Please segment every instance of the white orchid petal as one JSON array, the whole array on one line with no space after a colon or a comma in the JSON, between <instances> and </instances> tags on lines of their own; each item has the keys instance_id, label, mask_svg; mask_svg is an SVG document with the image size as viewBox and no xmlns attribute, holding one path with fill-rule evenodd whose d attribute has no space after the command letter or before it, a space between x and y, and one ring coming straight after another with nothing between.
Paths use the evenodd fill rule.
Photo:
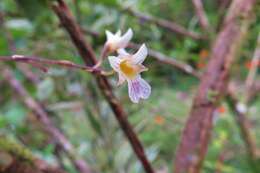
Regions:
<instances>
[{"instance_id":1,"label":"white orchid petal","mask_svg":"<svg viewBox=\"0 0 260 173\"><path fill-rule=\"evenodd\" d=\"M107 30L104 32L106 33L107 41L113 39L114 39L115 35L114 37L114 34Z\"/></svg>"},{"instance_id":2,"label":"white orchid petal","mask_svg":"<svg viewBox=\"0 0 260 173\"><path fill-rule=\"evenodd\" d=\"M119 57L113 56L109 56L108 59L111 66L114 70L118 72L120 70L119 68L120 62L121 64L121 59L117 58Z\"/></svg>"},{"instance_id":3,"label":"white orchid petal","mask_svg":"<svg viewBox=\"0 0 260 173\"><path fill-rule=\"evenodd\" d=\"M138 80L141 87L140 96L141 98L145 99L149 98L149 97L151 93L151 87L145 80L140 77Z\"/></svg>"},{"instance_id":4,"label":"white orchid petal","mask_svg":"<svg viewBox=\"0 0 260 173\"><path fill-rule=\"evenodd\" d=\"M133 55L133 59L132 60L134 64L139 64L143 63L143 62L147 56L148 55L148 51L146 46L147 45L143 44L142 45L137 52Z\"/></svg>"},{"instance_id":5,"label":"white orchid petal","mask_svg":"<svg viewBox=\"0 0 260 173\"><path fill-rule=\"evenodd\" d=\"M125 48L126 47L133 36L133 32L132 29L128 29L128 31L122 36L118 42L118 46L121 48Z\"/></svg>"},{"instance_id":6,"label":"white orchid petal","mask_svg":"<svg viewBox=\"0 0 260 173\"><path fill-rule=\"evenodd\" d=\"M133 80L128 80L128 88L129 96L132 102L137 103L139 102L140 98L145 99L146 99L150 96L151 92L151 87L146 81L142 79L140 75L139 75Z\"/></svg>"},{"instance_id":7,"label":"white orchid petal","mask_svg":"<svg viewBox=\"0 0 260 173\"><path fill-rule=\"evenodd\" d=\"M118 49L117 52L119 55L119 57L123 57L131 55L128 53L128 51L127 53L125 49Z\"/></svg>"},{"instance_id":8,"label":"white orchid petal","mask_svg":"<svg viewBox=\"0 0 260 173\"><path fill-rule=\"evenodd\" d=\"M118 73L118 80L117 84L118 86L124 83L126 79L121 73Z\"/></svg>"}]
</instances>

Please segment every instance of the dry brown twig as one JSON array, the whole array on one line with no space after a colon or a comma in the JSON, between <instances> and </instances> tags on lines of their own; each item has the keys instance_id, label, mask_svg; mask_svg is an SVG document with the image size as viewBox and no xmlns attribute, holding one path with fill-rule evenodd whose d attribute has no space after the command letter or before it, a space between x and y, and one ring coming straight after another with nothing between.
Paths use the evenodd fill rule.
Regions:
<instances>
[{"instance_id":1,"label":"dry brown twig","mask_svg":"<svg viewBox=\"0 0 260 173\"><path fill-rule=\"evenodd\" d=\"M162 53L152 49L149 49L148 52L148 56L152 57L153 58L159 62L163 64L169 65L182 71L185 73L195 77L198 78L200 77L200 75L191 65L187 64L186 64L175 59L165 55ZM133 43L129 43L128 47L132 48L137 49L141 46L140 45Z\"/></svg>"},{"instance_id":2,"label":"dry brown twig","mask_svg":"<svg viewBox=\"0 0 260 173\"><path fill-rule=\"evenodd\" d=\"M259 81L255 81L254 84L251 89L249 93L248 97L247 101L248 99L248 103L250 103L254 101L256 99L260 92L260 82Z\"/></svg>"},{"instance_id":3,"label":"dry brown twig","mask_svg":"<svg viewBox=\"0 0 260 173\"><path fill-rule=\"evenodd\" d=\"M8 48L10 52L14 53L16 52L16 48L15 44L13 40L13 37L10 31L9 33L9 30L7 30L4 24L6 14L0 12L0 25L3 30L4 34L5 33L4 35L6 38L8 46ZM35 75L32 72L28 66L29 65L23 64L18 64L17 66L20 71L21 69L21 72L30 80L34 82L32 83L37 83L39 82L39 78Z\"/></svg>"},{"instance_id":4,"label":"dry brown twig","mask_svg":"<svg viewBox=\"0 0 260 173\"><path fill-rule=\"evenodd\" d=\"M227 100L233 113L235 116L236 121L239 127L246 148L252 163L257 164L257 160L259 156L259 152L256 145L255 137L251 131L251 128L249 120L247 117L246 108L248 103L252 97L252 92L254 92L254 80L260 60L260 35L259 33L257 41L257 45L251 62L251 67L248 74L246 81L245 88L246 88L245 93L245 103L240 103L235 94L234 95L235 91L232 87L232 85L229 85L228 89ZM192 0L192 1L194 5L202 28L206 30L208 29L208 23L206 14L205 14L201 0Z\"/></svg>"},{"instance_id":5,"label":"dry brown twig","mask_svg":"<svg viewBox=\"0 0 260 173\"><path fill-rule=\"evenodd\" d=\"M67 61L58 61L43 59L35 57L16 56L12 56L14 57L2 57L0 60L5 61L15 61L27 63L32 63L30 64L35 65L35 63L53 65L59 65L70 68L77 68L91 72L92 72L92 69L85 66L83 66L77 65ZM192 75L198 76L191 66L181 63L178 62L178 61L167 59L167 57L165 55L161 54L158 52L152 50L148 53L151 55L156 58L157 58L164 63L166 63L174 66L181 70L182 70L186 73L192 73ZM86 32L96 37L97 35L97 33L93 34L93 32ZM136 48L137 45L132 44L131 46Z\"/></svg>"},{"instance_id":6,"label":"dry brown twig","mask_svg":"<svg viewBox=\"0 0 260 173\"><path fill-rule=\"evenodd\" d=\"M254 172L259 172L260 168L259 165L260 151L257 146L256 143L256 138L251 129L251 124L247 117L248 117L248 105L252 98L253 98L252 95L254 90L255 82L255 77L258 65L260 58L260 33L258 36L256 47L251 63L252 65L247 76L245 84L245 90L244 95L245 101L243 102L239 101L236 96L235 93L234 87L229 87L229 91L227 96L229 105L230 105L231 109L233 112L238 125L240 130L241 136L243 140L245 143L245 147L249 156L249 162L254 168Z\"/></svg>"},{"instance_id":7,"label":"dry brown twig","mask_svg":"<svg viewBox=\"0 0 260 173\"><path fill-rule=\"evenodd\" d=\"M235 120L236 120L239 127L240 133L241 131L241 136L243 140L245 143L245 147L248 153L249 157L253 162L257 160L259 156L257 155L259 154L258 151L256 144L255 137L252 132L251 127L251 125L247 117L247 108L245 104L243 104L239 101L234 93L234 91L230 90L229 91L227 96L228 102L235 116Z\"/></svg>"},{"instance_id":8,"label":"dry brown twig","mask_svg":"<svg viewBox=\"0 0 260 173\"><path fill-rule=\"evenodd\" d=\"M219 102L225 94L228 81L230 67L235 58L235 54L237 51L247 28L248 28L250 16L254 5L256 1L252 0L242 1L244 0L234 0L229 10L222 28L215 41L212 51L210 60L207 66L206 71L202 76L198 91L194 99L190 115L183 131L181 142L176 155L174 166L175 173L181 173L185 172L194 173L199 173L201 170L205 155L206 155L212 129L213 117ZM240 19L240 23L236 21ZM241 15L244 17L241 19Z\"/></svg>"},{"instance_id":9,"label":"dry brown twig","mask_svg":"<svg viewBox=\"0 0 260 173\"><path fill-rule=\"evenodd\" d=\"M254 86L254 82L258 67L260 63L260 33L258 34L257 45L251 62L251 66L245 83L246 85L245 102L247 103L249 101L251 93L252 87Z\"/></svg>"},{"instance_id":10,"label":"dry brown twig","mask_svg":"<svg viewBox=\"0 0 260 173\"><path fill-rule=\"evenodd\" d=\"M49 118L49 117L43 106L36 100L35 100L31 97L27 91L19 81L15 79L11 70L10 70L7 66L3 68L3 75L10 85L18 94L22 99L25 105L35 113L36 118L38 118L40 123L42 123L45 128L46 132L50 135L56 146L58 147L68 156L72 163L75 167L80 173L91 173L91 171L87 163L83 160L77 156L76 158L74 155L74 151L73 147L65 136L59 129L55 127ZM18 67L22 73L24 73L27 78L34 83L38 83L38 77L35 76L31 71L25 63L24 65L26 66L18 65ZM6 32L7 38L6 38L9 46L10 52L14 53L16 52L16 48L11 35L10 32L3 27L4 31ZM8 61L14 57L1 57L4 59ZM0 26L3 26L4 19L2 15ZM33 57L33 59L38 59L35 57ZM21 59L21 56L17 56L20 57Z\"/></svg>"},{"instance_id":11,"label":"dry brown twig","mask_svg":"<svg viewBox=\"0 0 260 173\"><path fill-rule=\"evenodd\" d=\"M191 66L182 62L180 62L172 58L165 55L160 52L150 49L148 55L155 59L159 62L164 64L169 65L195 77L199 79L200 78L200 74L194 70ZM248 120L247 118L240 114L242 116L238 116L241 118L236 119L241 131L246 137L244 140L246 143L249 149L250 153L256 153L251 151L255 149L254 144L255 144L252 135L250 131ZM139 45L134 43L130 43L128 46L128 47L136 49L138 49ZM236 97L233 96L232 104L235 105L237 105ZM94 37L97 37L101 35L99 33L95 33ZM259 91L258 89L256 92Z\"/></svg>"},{"instance_id":12,"label":"dry brown twig","mask_svg":"<svg viewBox=\"0 0 260 173\"><path fill-rule=\"evenodd\" d=\"M40 64L40 68L45 72L49 71L48 70L44 65L55 65L60 66L66 68L73 69L77 69L92 73L98 74L101 75L109 75L109 73L98 68L94 68L82 65L79 65L67 60L53 60L31 56L18 55L15 55L11 56L0 56L0 61L12 61L24 63L33 65L34 66L39 67Z\"/></svg>"},{"instance_id":13,"label":"dry brown twig","mask_svg":"<svg viewBox=\"0 0 260 173\"><path fill-rule=\"evenodd\" d=\"M163 28L167 29L172 32L179 34L195 39L205 39L204 37L199 34L192 31L187 30L187 29L182 26L171 21L166 20L158 18L145 14L136 11L130 8L125 8L122 10L137 18L143 21L144 21L148 22L153 23Z\"/></svg>"},{"instance_id":14,"label":"dry brown twig","mask_svg":"<svg viewBox=\"0 0 260 173\"><path fill-rule=\"evenodd\" d=\"M146 156L145 152L141 143L138 138L129 122L128 122L126 113L124 111L122 106L119 101L114 95L111 87L106 77L99 75L94 75L97 81L98 87L104 96L113 111L116 118L122 129L129 141L136 155L140 161L144 169L148 173L154 173L154 171ZM53 5L53 11L55 12L64 28L68 33L72 41L77 49L83 60L87 66L91 66L96 65L97 61L96 57L92 48L85 40L80 28L76 23L73 17L71 12L63 0L57 0L57 4Z\"/></svg>"},{"instance_id":15,"label":"dry brown twig","mask_svg":"<svg viewBox=\"0 0 260 173\"><path fill-rule=\"evenodd\" d=\"M191 66L188 65L188 67L186 64L178 63L178 61L174 61L174 60L168 58L164 55L159 52L153 51L151 51L148 53L154 57L158 57L157 58L160 62L174 66L183 71L196 77L200 77L199 76L195 71L192 70L194 69L191 69L187 68ZM131 45L130 43L130 47L134 47L137 46L133 44ZM90 68L89 70L91 70Z\"/></svg>"},{"instance_id":16,"label":"dry brown twig","mask_svg":"<svg viewBox=\"0 0 260 173\"><path fill-rule=\"evenodd\" d=\"M203 4L201 0L192 0L192 2L194 6L195 10L199 20L199 22L201 26L204 30L208 32L209 31L210 31L208 19L204 10Z\"/></svg>"}]
</instances>

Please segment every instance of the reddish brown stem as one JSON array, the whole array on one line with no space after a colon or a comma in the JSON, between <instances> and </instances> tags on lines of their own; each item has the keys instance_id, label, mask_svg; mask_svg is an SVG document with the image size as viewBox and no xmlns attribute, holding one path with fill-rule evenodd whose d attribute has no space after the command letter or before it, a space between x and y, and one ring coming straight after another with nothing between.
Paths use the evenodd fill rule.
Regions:
<instances>
[{"instance_id":1,"label":"reddish brown stem","mask_svg":"<svg viewBox=\"0 0 260 173\"><path fill-rule=\"evenodd\" d=\"M241 135L241 137L244 141L246 150L247 150L249 161L252 167L254 172L258 173L260 169L259 165L259 161L260 153L257 147L255 139L257 139L256 138L251 131L251 127L250 122L247 117L248 117L248 110L247 112L248 107L251 97L254 84L254 80L257 69L258 62L260 57L260 36L259 34L254 55L251 62L252 62L252 66L250 70L249 71L246 81L244 94L245 100L243 103L238 100L235 94L235 90L231 87L229 87L229 91L227 99L232 112L233 112L236 121L239 127Z\"/></svg>"},{"instance_id":2,"label":"reddish brown stem","mask_svg":"<svg viewBox=\"0 0 260 173\"><path fill-rule=\"evenodd\" d=\"M246 113L246 110L240 110L242 109L239 107L243 106L241 102L240 104L233 92L235 91L229 91L228 95L227 95L229 106L230 104L231 109L233 112L241 133L241 135L245 143L246 148L249 155L252 160L256 160L258 156L257 155L257 148L255 139L253 135L252 135L250 122L248 121ZM244 106L246 106L245 104ZM244 108L246 109L246 107Z\"/></svg>"},{"instance_id":3,"label":"reddish brown stem","mask_svg":"<svg viewBox=\"0 0 260 173\"><path fill-rule=\"evenodd\" d=\"M17 66L20 71L24 74L26 78L34 84L38 84L40 81L40 79L38 75L33 72L33 71L28 64L18 64Z\"/></svg>"},{"instance_id":4,"label":"reddish brown stem","mask_svg":"<svg viewBox=\"0 0 260 173\"><path fill-rule=\"evenodd\" d=\"M260 62L260 32L259 32L256 46L254 54L251 62L251 66L245 83L246 87L245 99L246 101L244 102L248 102L249 101L250 93L253 87L255 79L257 72L258 67Z\"/></svg>"},{"instance_id":5,"label":"reddish brown stem","mask_svg":"<svg viewBox=\"0 0 260 173\"><path fill-rule=\"evenodd\" d=\"M198 16L199 22L201 26L205 31L209 31L209 26L208 19L204 10L203 4L201 0L192 0L193 5L194 5L197 16Z\"/></svg>"},{"instance_id":6,"label":"reddish brown stem","mask_svg":"<svg viewBox=\"0 0 260 173\"><path fill-rule=\"evenodd\" d=\"M259 96L260 92L260 82L258 81L259 82L255 82L255 83L252 87L249 93L248 92L248 96L247 100L249 103L255 100L258 94Z\"/></svg>"},{"instance_id":7,"label":"reddish brown stem","mask_svg":"<svg viewBox=\"0 0 260 173\"><path fill-rule=\"evenodd\" d=\"M42 64L49 65L56 65L71 69L78 69L86 71L92 73L102 74L106 72L104 72L98 69L82 65L79 65L67 60L53 60L41 58L33 56L15 55L11 56L0 56L0 61L12 61L25 63L33 65L33 66L38 65L44 65Z\"/></svg>"},{"instance_id":8,"label":"reddish brown stem","mask_svg":"<svg viewBox=\"0 0 260 173\"><path fill-rule=\"evenodd\" d=\"M256 1L252 0L242 1L244 0L234 0L227 16L223 27L216 39L214 46L213 46L210 60L207 66L206 71L203 75L196 95L194 99L190 115L184 129L182 136L180 145L177 151L174 167L175 173L199 173L200 171L206 154L212 128L213 117L219 102L225 94L228 80L229 69L235 57L235 53L238 49L240 43L248 25L248 21L254 5Z\"/></svg>"},{"instance_id":9,"label":"reddish brown stem","mask_svg":"<svg viewBox=\"0 0 260 173\"><path fill-rule=\"evenodd\" d=\"M114 95L111 86L105 76L95 75L96 80L99 88L102 92L107 101L111 107L113 111L115 116L128 139L139 160L140 160L144 169L148 173L152 173L154 172L146 156L143 148L139 140L132 127L127 120L127 116L122 107L118 99ZM79 26L78 26L73 18L71 13L67 6L63 0L58 0L58 5L53 5L53 9L59 18L62 25L67 31L71 39L85 63L85 64L89 66L93 66L97 61L93 50L91 46L85 42L84 37Z\"/></svg>"},{"instance_id":10,"label":"reddish brown stem","mask_svg":"<svg viewBox=\"0 0 260 173\"><path fill-rule=\"evenodd\" d=\"M66 139L66 138L62 132L54 126L49 118L49 117L45 110L38 101L34 100L28 93L21 83L17 80L16 80L11 71L8 67L6 67L5 66L4 75L6 79L12 87L18 94L24 100L22 100L26 106L34 112L36 116L40 121L46 129L47 133L51 136L56 146L60 148L70 159L72 163L75 167L80 173L91 173L89 166L85 162L85 161L79 158L75 158L74 155L74 150L68 139ZM18 65L18 67L25 75L28 79L34 83L38 83L39 79L34 75L28 67L24 64L26 66ZM7 39L9 46L10 52L14 53L16 52L16 48L14 43L12 37L11 33L6 30L3 24L4 20L3 16L1 19L0 25L4 27L3 28L8 36ZM4 57L4 59L8 59L8 61L10 57ZM37 57L33 57L34 60Z\"/></svg>"},{"instance_id":11,"label":"reddish brown stem","mask_svg":"<svg viewBox=\"0 0 260 173\"><path fill-rule=\"evenodd\" d=\"M6 38L8 45L9 50L11 53L15 53L16 52L16 48L15 43L13 39L13 37L11 33L12 32L9 32L4 25L4 18L5 20L4 16L6 15L2 14L2 16L0 13L0 25L3 29L5 34L4 34ZM21 64L17 65L18 69L22 71L27 78L32 81L34 82L32 83L37 83L39 82L39 78L34 74L33 73L26 64Z\"/></svg>"}]
</instances>

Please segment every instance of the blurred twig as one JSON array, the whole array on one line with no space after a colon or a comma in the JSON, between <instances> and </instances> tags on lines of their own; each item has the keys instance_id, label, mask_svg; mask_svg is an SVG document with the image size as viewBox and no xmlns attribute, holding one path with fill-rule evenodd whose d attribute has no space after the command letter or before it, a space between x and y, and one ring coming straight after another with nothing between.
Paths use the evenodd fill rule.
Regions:
<instances>
[{"instance_id":1,"label":"blurred twig","mask_svg":"<svg viewBox=\"0 0 260 173\"><path fill-rule=\"evenodd\" d=\"M217 0L217 4L219 9L219 11L225 11L229 6L232 0Z\"/></svg>"},{"instance_id":2,"label":"blurred twig","mask_svg":"<svg viewBox=\"0 0 260 173\"><path fill-rule=\"evenodd\" d=\"M251 89L248 95L248 100L247 98L248 103L250 103L256 99L257 95L259 95L260 93L260 81L256 81L255 83L254 81L254 84Z\"/></svg>"},{"instance_id":3,"label":"blurred twig","mask_svg":"<svg viewBox=\"0 0 260 173\"><path fill-rule=\"evenodd\" d=\"M249 155L250 161L251 159L252 166L257 166L257 162L258 156L257 157L258 150L256 144L255 137L251 131L250 123L246 113L247 111L244 112L239 110L239 106L243 105L245 104L239 103L234 91L230 89L232 87L227 87L229 88L227 96L227 100L233 113L235 116L236 121L241 133L242 138L245 143L245 146ZM251 94L252 96L251 92L253 92L253 84L260 58L260 34L258 35L257 46L250 66L250 70L246 80L246 86L245 101L246 99L245 107L247 107L247 102L249 101ZM208 23L206 15L204 12L203 7L201 0L192 0L196 10L201 25L206 31L208 28ZM258 171L256 167L256 171Z\"/></svg>"},{"instance_id":4,"label":"blurred twig","mask_svg":"<svg viewBox=\"0 0 260 173\"><path fill-rule=\"evenodd\" d=\"M260 32L258 35L257 44L252 60L250 65L250 69L246 80L246 90L245 99L247 103L251 94L250 93L252 89L253 85L254 87L254 82L257 71L260 61Z\"/></svg>"},{"instance_id":5,"label":"blurred twig","mask_svg":"<svg viewBox=\"0 0 260 173\"><path fill-rule=\"evenodd\" d=\"M95 75L99 89L101 90L104 96L111 107L121 127L128 139L135 153L141 162L144 169L147 173L152 173L154 172L145 154L145 152L139 140L132 127L127 120L127 116L122 107L118 99L114 95L111 86L105 76ZM76 23L70 11L67 6L63 0L57 0L58 4L53 5L53 9L56 14L59 18L62 25L67 31L70 37L86 65L91 66L97 63L96 57L92 48L85 40L80 28Z\"/></svg>"},{"instance_id":6,"label":"blurred twig","mask_svg":"<svg viewBox=\"0 0 260 173\"><path fill-rule=\"evenodd\" d=\"M35 84L38 84L40 82L40 78L39 75L38 75L30 68L29 64L25 64L21 63L19 64L18 62L17 66L19 70L23 73L28 80Z\"/></svg>"},{"instance_id":7,"label":"blurred twig","mask_svg":"<svg viewBox=\"0 0 260 173\"><path fill-rule=\"evenodd\" d=\"M149 49L148 51L148 55L155 59L159 62L163 64L166 64L174 67L184 72L185 73L193 76L199 78L200 75L199 74L193 67L188 64L182 63L184 62L179 61L167 56L162 53L152 49ZM141 46L140 45L133 43L131 43L127 46L136 49L137 49Z\"/></svg>"},{"instance_id":8,"label":"blurred twig","mask_svg":"<svg viewBox=\"0 0 260 173\"><path fill-rule=\"evenodd\" d=\"M199 22L201 26L204 30L208 32L210 30L209 25L208 19L204 10L203 4L201 0L192 0L193 5L194 5L197 16L198 16Z\"/></svg>"},{"instance_id":9,"label":"blurred twig","mask_svg":"<svg viewBox=\"0 0 260 173\"><path fill-rule=\"evenodd\" d=\"M4 24L6 14L0 12L0 25L3 30L5 34L4 34L6 38L8 46L10 52L14 53L16 52L16 48L15 43L13 39L13 37L10 31L6 29L5 25ZM39 78L34 74L32 72L28 66L29 65L23 64L18 64L17 66L19 70L21 70L27 78L35 83L37 83L39 82Z\"/></svg>"},{"instance_id":10,"label":"blurred twig","mask_svg":"<svg viewBox=\"0 0 260 173\"><path fill-rule=\"evenodd\" d=\"M212 51L210 60L207 66L206 71L202 76L198 91L193 101L193 104L190 115L183 131L181 142L176 155L174 168L176 173L181 173L185 172L194 173L199 173L200 171L206 154L212 127L213 117L219 102L226 92L230 67L235 57L235 53L239 50L240 43L248 28L252 10L256 0L250 0L244 1L242 0L234 0L229 10L223 26L215 41ZM238 19L241 22L237 22Z\"/></svg>"},{"instance_id":11,"label":"blurred twig","mask_svg":"<svg viewBox=\"0 0 260 173\"><path fill-rule=\"evenodd\" d=\"M168 20L158 18L145 14L136 11L130 8L125 8L122 10L137 18L143 21L144 21L148 22L153 23L159 26L175 33L177 33L185 36L190 37L194 39L204 39L204 37L199 34L192 31L187 30L187 29L182 26L171 21L166 21Z\"/></svg>"},{"instance_id":12,"label":"blurred twig","mask_svg":"<svg viewBox=\"0 0 260 173\"><path fill-rule=\"evenodd\" d=\"M84 160L74 156L74 151L73 147L69 141L60 130L56 128L50 120L46 112L45 111L38 102L31 97L23 86L13 75L12 71L7 67L5 67L2 72L3 72L3 77L8 81L10 85L17 93L22 99L22 100L27 107L33 111L41 123L44 124L45 129L48 133L67 155L69 156L73 163L76 167L81 173L91 173L91 171L89 167Z\"/></svg>"},{"instance_id":13,"label":"blurred twig","mask_svg":"<svg viewBox=\"0 0 260 173\"><path fill-rule=\"evenodd\" d=\"M222 173L223 171L224 162L226 158L227 151L226 146L227 140L226 136L220 136L219 143L221 147L220 152L218 156L218 158L216 162L216 164L215 173Z\"/></svg>"},{"instance_id":14,"label":"blurred twig","mask_svg":"<svg viewBox=\"0 0 260 173\"><path fill-rule=\"evenodd\" d=\"M59 149L60 147L62 151L67 154L72 163L75 167L80 173L91 173L90 169L87 163L83 160L79 158L75 158L74 154L74 150L68 139L54 126L50 120L48 115L45 110L41 105L41 104L32 98L27 92L23 85L19 83L20 82L16 80L11 71L8 67L5 67L4 72L5 70L4 74L3 74L13 88L23 99L22 101L23 101L28 108L32 110L43 125L48 133L56 143L55 144ZM38 78L32 73L30 69L28 69L28 66L22 66L18 65L18 67L25 75L28 79L34 83L38 83ZM16 51L16 47L14 42L13 41L11 33L3 27L3 28L8 36L7 39L9 46L10 52L15 53ZM4 19L1 15L1 20L0 25L3 26ZM8 58L8 59L11 57L5 57L5 59Z\"/></svg>"},{"instance_id":15,"label":"blurred twig","mask_svg":"<svg viewBox=\"0 0 260 173\"><path fill-rule=\"evenodd\" d=\"M99 69L86 66L82 65L79 65L67 60L53 60L41 58L33 56L15 55L12 56L0 56L0 61L12 61L24 63L30 64L34 66L38 67L38 65L43 65L43 64L48 65L56 65L71 69L78 69L86 71L92 73L104 75L108 73ZM46 69L44 66L42 66L44 71L47 71L47 67Z\"/></svg>"},{"instance_id":16,"label":"blurred twig","mask_svg":"<svg viewBox=\"0 0 260 173\"><path fill-rule=\"evenodd\" d=\"M254 169L255 172L258 173L260 169L259 164L260 155L260 151L257 147L255 139L257 139L256 138L251 131L251 128L250 123L247 117L248 117L248 104L251 100L249 99L252 99L252 91L254 91L253 86L254 88L254 79L256 74L260 56L260 35L259 33L258 37L255 51L252 60L250 69L246 80L244 96L245 98L245 102L243 103L238 100L235 95L235 92L232 87L229 87L229 90L227 99L231 109L233 112L235 116L235 118L239 127L241 135L242 138L245 143L245 147L248 153L250 163Z\"/></svg>"},{"instance_id":17,"label":"blurred twig","mask_svg":"<svg viewBox=\"0 0 260 173\"><path fill-rule=\"evenodd\" d=\"M219 19L216 26L216 30L220 31L218 30L221 29L221 26L223 22L226 12L226 11L230 5L232 1L233 0L217 0L218 10Z\"/></svg>"},{"instance_id":18,"label":"blurred twig","mask_svg":"<svg viewBox=\"0 0 260 173\"><path fill-rule=\"evenodd\" d=\"M258 161L260 154L259 150L257 148L255 138L251 130L251 126L246 114L247 112L246 107L247 106L239 102L234 93L234 91L230 91L227 96L227 99L232 111L233 111L236 120L240 130L242 139L245 143L245 147L247 151L253 167L254 165L255 167L259 165L259 161ZM258 170L256 167L257 172L259 171L259 167Z\"/></svg>"}]
</instances>

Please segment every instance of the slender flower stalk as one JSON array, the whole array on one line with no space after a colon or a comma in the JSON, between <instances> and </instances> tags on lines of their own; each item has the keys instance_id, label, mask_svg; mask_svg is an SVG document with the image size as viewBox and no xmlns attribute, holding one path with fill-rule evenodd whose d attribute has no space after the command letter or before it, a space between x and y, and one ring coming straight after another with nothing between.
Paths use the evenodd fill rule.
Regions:
<instances>
[{"instance_id":1,"label":"slender flower stalk","mask_svg":"<svg viewBox=\"0 0 260 173\"><path fill-rule=\"evenodd\" d=\"M106 76L112 74L109 72L104 71L101 69L95 68L83 65L76 64L70 61L66 60L54 60L36 57L34 56L17 55L13 55L11 56L0 56L0 62L3 61L11 61L25 63L33 65L33 66L38 68L45 72L49 71L48 70L47 66L55 65L70 69L76 69L83 70L88 72L102 75ZM46 67L43 65L47 65Z\"/></svg>"},{"instance_id":2,"label":"slender flower stalk","mask_svg":"<svg viewBox=\"0 0 260 173\"><path fill-rule=\"evenodd\" d=\"M140 73L144 71L145 71L149 70L143 65L142 64L146 57L148 53L148 51L145 45L144 43L136 53L132 55L128 53L123 49L119 49L118 52L119 56L109 56L108 58L111 66L118 74L118 85L122 85L126 80L128 84L128 90L129 96L132 102L137 103L138 103L140 99L146 99L150 96L151 92L151 86L141 77Z\"/></svg>"}]
</instances>

